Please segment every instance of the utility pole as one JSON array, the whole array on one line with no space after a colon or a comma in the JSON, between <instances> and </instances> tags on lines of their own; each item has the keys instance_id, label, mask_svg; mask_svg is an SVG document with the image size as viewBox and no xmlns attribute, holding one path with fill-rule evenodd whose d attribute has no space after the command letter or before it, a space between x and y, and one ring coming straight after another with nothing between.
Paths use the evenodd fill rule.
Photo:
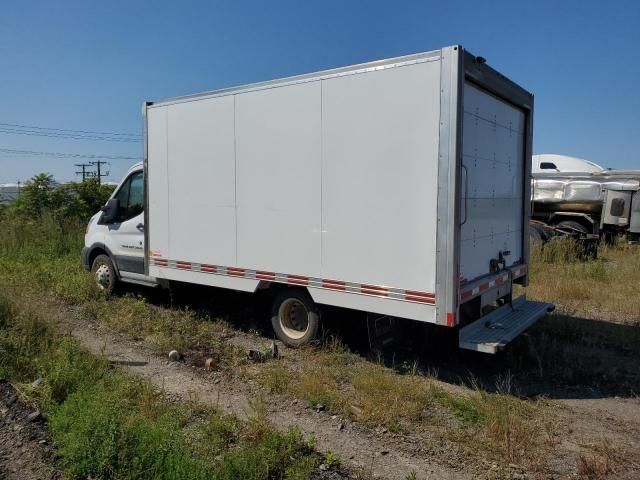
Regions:
<instances>
[{"instance_id":1,"label":"utility pole","mask_svg":"<svg viewBox=\"0 0 640 480\"><path fill-rule=\"evenodd\" d=\"M109 163L105 161L92 161L94 162L90 162L90 164L96 166L96 172L93 172L93 176L97 177L99 185L101 184L101 178L109 175L109 171L103 172L101 171L101 167L102 165L106 165Z\"/></svg>"},{"instance_id":2,"label":"utility pole","mask_svg":"<svg viewBox=\"0 0 640 480\"><path fill-rule=\"evenodd\" d=\"M74 166L82 168L81 169L81 171L76 171L76 175L82 175L82 182L84 182L87 176L86 167L90 167L92 163L82 163L80 164L74 164Z\"/></svg>"}]
</instances>

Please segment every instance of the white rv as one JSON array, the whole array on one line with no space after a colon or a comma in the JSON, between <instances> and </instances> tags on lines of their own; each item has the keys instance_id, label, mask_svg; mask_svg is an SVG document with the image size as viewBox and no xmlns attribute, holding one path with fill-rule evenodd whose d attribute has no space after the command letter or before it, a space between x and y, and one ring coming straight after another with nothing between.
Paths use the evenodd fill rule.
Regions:
<instances>
[{"instance_id":1,"label":"white rv","mask_svg":"<svg viewBox=\"0 0 640 480\"><path fill-rule=\"evenodd\" d=\"M290 345L301 345L316 338L322 305L346 307L389 317L421 321L458 329L460 347L494 353L551 309L552 305L512 298L512 284L528 285L528 240L533 96L458 45L429 52L144 104L145 162L132 168L105 208L90 221L83 261L104 288L111 289L117 281L145 283L185 282L250 292L265 288L273 292L272 324L279 339Z\"/></svg>"}]
</instances>

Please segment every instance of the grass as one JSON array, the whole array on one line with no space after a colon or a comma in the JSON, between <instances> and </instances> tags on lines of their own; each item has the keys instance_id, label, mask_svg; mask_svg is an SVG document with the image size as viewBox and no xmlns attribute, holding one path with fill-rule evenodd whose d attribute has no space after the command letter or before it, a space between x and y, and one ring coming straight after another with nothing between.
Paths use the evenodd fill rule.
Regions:
<instances>
[{"instance_id":1,"label":"grass","mask_svg":"<svg viewBox=\"0 0 640 480\"><path fill-rule=\"evenodd\" d=\"M323 408L349 419L375 427L383 426L394 432L403 434L424 430L456 442L464 450L471 444L493 458L507 462L523 462L536 461L535 455L545 448L550 424L540 419L554 417L545 400L523 401L506 392L490 393L478 387L470 389L445 389L442 383L431 377L418 374L398 375L395 371L380 364L368 362L340 347L333 346L319 350L308 350L308 359L300 363L299 357L291 365L282 360L265 365L259 378L270 392L283 393L306 400L311 408Z\"/></svg>"},{"instance_id":2,"label":"grass","mask_svg":"<svg viewBox=\"0 0 640 480\"><path fill-rule=\"evenodd\" d=\"M5 289L0 296L0 376L10 379L27 396L37 402L48 418L53 440L60 457L60 465L69 478L236 479L308 478L320 459L295 427L284 434L278 432L267 422L265 412L257 403L254 407L255 415L247 422L195 404L179 405L170 404L149 383L131 375L82 350L74 339L56 334L39 309L37 303L29 305L18 295L8 300ZM30 383L37 378L43 379L39 386L33 388Z\"/></svg>"},{"instance_id":3,"label":"grass","mask_svg":"<svg viewBox=\"0 0 640 480\"><path fill-rule=\"evenodd\" d=\"M544 447L544 429L534 418L534 412L544 408L541 402L524 402L507 394L490 394L477 389L468 391L448 392L433 378L420 375L399 375L384 366L368 362L349 352L338 342L319 350L310 349L303 353L304 361L291 363L277 360L250 368L268 391L301 398L314 408L326 409L370 426L382 426L396 432L407 432L417 429L430 429L443 437L454 439L464 449L470 438L483 445L493 458L512 461L521 460L535 450ZM0 230L0 283L10 286L17 292L48 292L70 305L75 305L83 315L111 329L128 334L132 338L144 340L159 351L177 350L214 351L219 355L219 370L233 372L246 361L244 353L231 346L222 339L229 328L225 323L187 309L161 309L148 304L143 297L123 296L107 299L93 286L90 276L80 268L78 254L82 246L78 226L67 225L60 228L53 220L45 218L38 224L15 222ZM529 443L526 453L513 447Z\"/></svg>"},{"instance_id":4,"label":"grass","mask_svg":"<svg viewBox=\"0 0 640 480\"><path fill-rule=\"evenodd\" d=\"M603 439L595 443L583 445L589 451L579 455L577 463L577 473L579 478L586 480L603 480L607 478L615 478L619 476L628 469L632 469L636 473L640 468L640 464L637 459L635 452L630 451L626 448L622 448L615 446L607 439Z\"/></svg>"},{"instance_id":5,"label":"grass","mask_svg":"<svg viewBox=\"0 0 640 480\"><path fill-rule=\"evenodd\" d=\"M470 388L451 388L416 369L409 375L399 375L393 370L360 358L336 342L322 348L299 351L294 357L252 366L247 374L256 376L267 392L299 398L313 408L324 409L372 427L383 426L397 433L421 432L453 442L470 455L488 457L499 463L522 463L537 468L549 446L548 440L553 428L554 411L545 400L523 400L510 394L509 387L490 394L477 386ZM546 320L525 339L527 354L505 359L515 368L534 363L543 376L567 383L619 382L621 371L611 370L619 358L608 359L603 353L640 358L640 306L636 291L640 278L640 256L635 246L602 247L598 261L580 262L570 242L555 242L546 248L533 248L530 267L531 281L528 296L556 303L561 314ZM170 349L217 352L217 368L232 373L246 362L245 354L223 340L230 327L226 323L188 309L155 308L143 298L129 295L106 299L96 290L89 275L80 268L78 255L82 244L78 225L58 225L45 217L41 224L2 222L0 232L0 288L37 295L39 291L56 296L99 324L144 341L163 353ZM181 432L190 458L227 465L228 471L259 464L273 472L273 465L265 466L251 456L265 448L281 463L283 452L301 445L298 431L277 439L261 432L260 421L243 426L235 418L208 413L205 420L194 421L193 413L175 412L154 420ZM41 334L42 322L25 320L14 327L25 331L21 338L41 338L45 345L7 344L2 348L23 350L25 355L14 355L15 362L0 366L0 374L12 377L21 371L25 380L32 379L42 371L42 365L31 360L34 351L49 348L50 336ZM75 377L84 378L72 365L79 364L68 351L57 359L47 378L46 395L41 394L44 404L59 405L62 399L76 398ZM625 329L603 328L601 323L585 321L575 316L602 317L625 323ZM119 411L117 398L104 396L110 391L95 391L94 395ZM155 410L148 394L140 395L140 408ZM292 470L304 468L310 457L300 454ZM100 444L105 453L101 461L108 466L112 446ZM133 430L124 442L136 444L141 437ZM124 419L122 425L137 429L132 419ZM242 461L227 455L244 450ZM265 437L273 448L254 443ZM78 402L90 403L90 398L78 394ZM69 450L74 465L83 464ZM86 376L103 370L94 366ZM144 457L144 451L133 454Z\"/></svg>"},{"instance_id":6,"label":"grass","mask_svg":"<svg viewBox=\"0 0 640 480\"><path fill-rule=\"evenodd\" d=\"M244 355L220 339L231 328L224 322L185 308L166 309L153 307L143 297L130 294L107 299L96 286L92 278L80 265L80 252L83 244L81 225L72 221L62 224L54 218L46 215L39 221L3 221L0 225L0 286L13 287L17 291L44 292L80 309L83 316L93 319L113 330L126 334L135 339L143 339L160 353L171 350L208 349L215 350L221 357L221 367L234 368Z\"/></svg>"},{"instance_id":7,"label":"grass","mask_svg":"<svg viewBox=\"0 0 640 480\"><path fill-rule=\"evenodd\" d=\"M553 241L543 247L533 246L530 264L530 285L527 289L527 294L530 298L550 301L556 304L560 313L587 318L595 318L619 322L637 322L640 317L640 298L637 294L637 286L640 282L640 246L620 244L614 246L600 245L598 260L578 261L575 246L571 241Z\"/></svg>"},{"instance_id":8,"label":"grass","mask_svg":"<svg viewBox=\"0 0 640 480\"><path fill-rule=\"evenodd\" d=\"M556 241L544 247L536 246L532 251L530 266L531 278L527 293L529 298L552 302L557 306L556 314L541 320L529 333L529 337L517 340L522 348L511 348L509 355L512 367L519 368L535 365L541 376L559 384L589 386L620 395L637 394L640 390L640 373L635 366L640 362L640 299L637 294L637 286L640 282L640 250L638 246L619 243L613 246L600 245L598 260L578 261L572 241Z\"/></svg>"}]
</instances>

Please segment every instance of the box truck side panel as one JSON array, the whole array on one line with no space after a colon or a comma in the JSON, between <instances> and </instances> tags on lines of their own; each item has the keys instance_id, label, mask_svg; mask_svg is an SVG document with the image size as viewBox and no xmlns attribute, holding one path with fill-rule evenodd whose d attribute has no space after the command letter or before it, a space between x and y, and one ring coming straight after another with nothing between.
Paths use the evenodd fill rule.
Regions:
<instances>
[{"instance_id":1,"label":"box truck side panel","mask_svg":"<svg viewBox=\"0 0 640 480\"><path fill-rule=\"evenodd\" d=\"M322 277L321 268L321 82L317 81L236 95L236 134L238 241L238 265L273 272L280 272L313 277Z\"/></svg>"},{"instance_id":2,"label":"box truck side panel","mask_svg":"<svg viewBox=\"0 0 640 480\"><path fill-rule=\"evenodd\" d=\"M322 85L323 109L322 149L323 153L322 191L323 277L428 292L435 292L437 182L440 94L440 61L428 62L324 80ZM434 306L423 305L424 317L434 322Z\"/></svg>"},{"instance_id":3,"label":"box truck side panel","mask_svg":"<svg viewBox=\"0 0 640 480\"><path fill-rule=\"evenodd\" d=\"M165 258L219 265L237 265L236 249L235 171L234 118L234 100L232 96L168 105L168 138L169 228L169 251Z\"/></svg>"},{"instance_id":4,"label":"box truck side panel","mask_svg":"<svg viewBox=\"0 0 640 480\"><path fill-rule=\"evenodd\" d=\"M484 91L466 81L464 88L464 97L462 181L460 276L466 282L490 273L490 263L492 259L498 260L501 253L506 257L506 268L522 260L523 235L525 124L525 113L518 108Z\"/></svg>"}]
</instances>

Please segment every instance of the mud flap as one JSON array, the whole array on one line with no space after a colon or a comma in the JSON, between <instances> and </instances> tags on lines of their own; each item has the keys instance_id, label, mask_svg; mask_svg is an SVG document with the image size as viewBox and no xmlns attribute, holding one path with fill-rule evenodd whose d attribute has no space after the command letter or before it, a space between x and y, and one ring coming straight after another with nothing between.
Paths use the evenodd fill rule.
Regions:
<instances>
[{"instance_id":1,"label":"mud flap","mask_svg":"<svg viewBox=\"0 0 640 480\"><path fill-rule=\"evenodd\" d=\"M391 345L395 342L397 335L397 320L393 317L371 314L367 314L367 327L370 349L375 352L379 352Z\"/></svg>"}]
</instances>

